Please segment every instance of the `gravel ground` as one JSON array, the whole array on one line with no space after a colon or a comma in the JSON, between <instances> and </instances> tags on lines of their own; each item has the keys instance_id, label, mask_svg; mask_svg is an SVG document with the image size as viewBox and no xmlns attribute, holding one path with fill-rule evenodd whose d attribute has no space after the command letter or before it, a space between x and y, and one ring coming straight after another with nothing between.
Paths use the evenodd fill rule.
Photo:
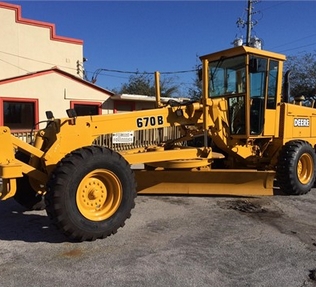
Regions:
<instances>
[{"instance_id":1,"label":"gravel ground","mask_svg":"<svg viewBox=\"0 0 316 287\"><path fill-rule=\"evenodd\" d=\"M92 242L72 243L50 225L45 211L26 211L11 199L0 203L0 265L1 275L0 286L108 286L124 286L128 287L151 286L213 286L237 287L254 286L289 287L316 286L316 189L304 196L240 197L138 196L131 218L127 220L124 228L119 229L118 233L105 239Z\"/></svg>"}]
</instances>

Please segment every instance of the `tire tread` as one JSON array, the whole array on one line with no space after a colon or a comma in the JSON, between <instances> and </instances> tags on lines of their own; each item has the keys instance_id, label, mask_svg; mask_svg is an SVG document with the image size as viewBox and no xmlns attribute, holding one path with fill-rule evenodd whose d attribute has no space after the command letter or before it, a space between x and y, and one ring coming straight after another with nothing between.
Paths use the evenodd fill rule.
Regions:
<instances>
[{"instance_id":1,"label":"tire tread","mask_svg":"<svg viewBox=\"0 0 316 287\"><path fill-rule=\"evenodd\" d=\"M131 216L131 210L135 207L136 189L136 183L134 175L127 161L118 153L110 149L97 146L88 146L76 150L67 155L58 163L47 184L47 193L45 199L47 213L53 224L66 235L66 236L79 241L91 241L109 236L116 233L119 228L124 226L125 220ZM120 222L115 224L111 230L104 231L94 234L75 228L70 220L65 216L63 202L63 194L65 187L69 181L69 178L72 174L74 169L81 165L92 156L92 157L96 157L100 156L110 158L116 162L116 161L123 165L124 171L128 172L128 178L132 181L131 184L133 191L131 200L128 211L124 210L123 220Z\"/></svg>"}]
</instances>

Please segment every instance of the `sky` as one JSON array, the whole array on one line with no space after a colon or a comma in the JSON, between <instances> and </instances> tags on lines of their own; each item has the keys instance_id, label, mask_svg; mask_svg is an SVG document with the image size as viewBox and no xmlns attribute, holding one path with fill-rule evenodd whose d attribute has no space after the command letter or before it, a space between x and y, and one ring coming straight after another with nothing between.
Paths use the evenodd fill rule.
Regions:
<instances>
[{"instance_id":1,"label":"sky","mask_svg":"<svg viewBox=\"0 0 316 287\"><path fill-rule=\"evenodd\" d=\"M238 18L247 22L247 0L233 1L3 1L22 6L22 17L55 24L57 35L80 39L84 42L84 57L88 59L84 64L88 80L91 80L93 73L100 68L110 70L102 72L98 75L96 85L111 90L120 88L122 84L128 82L130 76L135 72L152 72L171 73L163 76L172 77L175 84L181 87L179 96L186 96L187 90L191 87L196 77L193 71L200 64L199 56L215 52L233 47L232 42L238 37L246 38L246 29L236 24ZM261 0L253 3L253 27L252 34L262 40L263 49L284 54L287 56L308 53L316 53L316 1L275 1Z\"/></svg>"}]
</instances>

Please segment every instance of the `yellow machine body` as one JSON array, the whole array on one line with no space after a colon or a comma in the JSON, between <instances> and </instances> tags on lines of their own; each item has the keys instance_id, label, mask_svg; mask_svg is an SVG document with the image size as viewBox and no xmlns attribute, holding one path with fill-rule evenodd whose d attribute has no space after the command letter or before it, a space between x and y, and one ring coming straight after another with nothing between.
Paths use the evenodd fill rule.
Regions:
<instances>
[{"instance_id":1,"label":"yellow machine body","mask_svg":"<svg viewBox=\"0 0 316 287\"><path fill-rule=\"evenodd\" d=\"M139 187L143 178L148 181L149 173L153 173L152 179L160 177L162 182L167 179L169 172L175 180L173 185L168 178L161 189L153 188L154 193L242 194L271 194L272 186L271 181L267 184L265 180L273 175L279 149L287 142L294 139L306 140L314 147L316 143L316 130L311 128L316 125L316 114L315 109L297 104L282 102L282 75L284 56L279 54L242 46L201 57L202 64L203 96L200 101L176 105L161 105L157 95L157 109L107 115L101 115L56 119L52 119L45 129L40 130L37 135L34 146L23 142L11 135L9 127L0 127L1 152L0 157L0 175L3 180L2 200L13 196L15 187L14 179L25 174L34 179L42 189L56 165L65 155L78 148L90 145L99 136L129 130L154 129L173 126L180 126L184 129L182 139L175 139L175 143L189 140L200 135L211 138L221 152L214 153L212 147L207 145L197 148L163 143L159 146L120 152L130 164L143 163L157 167L155 171L136 171ZM219 87L212 86L215 76L211 73L217 73L226 59L236 60L236 68L232 65L234 76L232 83L223 83L221 87L223 90L212 95L212 91ZM255 87L261 90L258 96L252 95L251 86L251 69L259 69L261 59L269 68L264 68L261 72L261 86ZM257 123L258 129L254 134L251 129L251 120L252 104L254 100L261 101L261 122ZM242 132L234 131L233 106L243 105L242 121L244 125ZM15 159L14 150L19 150L32 156L28 164ZM220 171L211 167L214 160L227 157L225 164L225 169ZM248 191L243 187L239 188L235 180L236 176L251 187ZM189 193L180 182L182 177L190 181L191 185ZM263 174L258 177L262 183L258 185L258 179L247 181L258 171ZM232 74L223 75L221 79L229 81ZM150 184L146 183L143 192L151 192L149 188ZM180 174L174 178L175 170ZM159 167L165 167L162 173ZM167 186L176 185L171 189ZM220 73L229 73L224 70Z\"/></svg>"},{"instance_id":2,"label":"yellow machine body","mask_svg":"<svg viewBox=\"0 0 316 287\"><path fill-rule=\"evenodd\" d=\"M79 241L103 238L115 233L125 222L135 204L134 199L137 193L146 194L184 194L249 196L256 195L272 195L278 192L293 195L300 195L309 192L314 185L316 174L316 156L315 152L316 138L316 112L314 99L292 98L289 92L289 82L288 71L283 78L283 55L248 47L242 46L200 57L203 66L199 72L203 88L201 99L197 101L178 102L173 100L166 104L160 102L159 73L156 73L156 109L106 115L77 116L73 110L68 111L69 118L56 119L48 112L47 127L38 131L31 145L13 136L8 126L0 127L0 172L1 182L0 199L5 200L11 197L24 206L31 209L46 208L47 214L64 234ZM178 127L181 132L180 136L152 146L146 146L117 152L107 148L94 145L95 140L102 135L128 131L136 131L161 128ZM132 165L141 167L132 171Z\"/></svg>"}]
</instances>

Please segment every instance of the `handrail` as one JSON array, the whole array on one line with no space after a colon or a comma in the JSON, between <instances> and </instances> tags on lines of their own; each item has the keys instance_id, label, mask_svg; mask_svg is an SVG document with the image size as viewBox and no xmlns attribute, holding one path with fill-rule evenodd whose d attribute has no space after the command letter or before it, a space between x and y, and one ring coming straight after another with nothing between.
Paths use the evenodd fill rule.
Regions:
<instances>
[{"instance_id":1,"label":"handrail","mask_svg":"<svg viewBox=\"0 0 316 287\"><path fill-rule=\"evenodd\" d=\"M117 151L148 146L155 145L167 140L176 138L180 136L180 131L179 127L167 127L163 128L147 130L134 131L134 136L133 143L113 143L113 134L104 134L98 137L93 143L93 144L110 148ZM32 131L24 130L11 130L11 133L16 137L28 143L32 143L36 136L37 130Z\"/></svg>"}]
</instances>

